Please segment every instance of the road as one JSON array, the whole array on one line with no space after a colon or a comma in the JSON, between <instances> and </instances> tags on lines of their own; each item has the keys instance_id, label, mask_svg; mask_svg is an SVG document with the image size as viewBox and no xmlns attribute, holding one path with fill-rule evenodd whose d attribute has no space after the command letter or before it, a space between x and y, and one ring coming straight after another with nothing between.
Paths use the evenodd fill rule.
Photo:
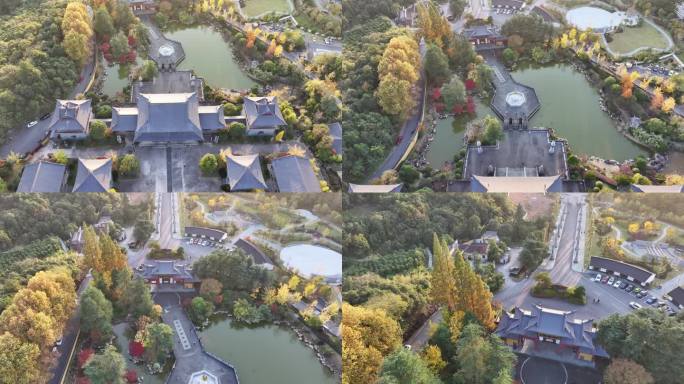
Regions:
<instances>
[{"instance_id":1,"label":"road","mask_svg":"<svg viewBox=\"0 0 684 384\"><path fill-rule=\"evenodd\" d=\"M418 97L418 105L413 113L402 127L399 133L400 141L393 148L383 163L372 175L368 181L379 178L386 171L394 169L398 166L400 161L405 154L414 138L418 133L418 127L422 120L426 93L425 78L423 73L417 85L420 90Z\"/></svg>"},{"instance_id":2,"label":"road","mask_svg":"<svg viewBox=\"0 0 684 384\"><path fill-rule=\"evenodd\" d=\"M40 143L47 135L50 118L43 120L39 120L37 125L27 129L24 124L13 131L7 142L0 147L0 157L4 158L12 152L20 154L25 154L30 152L37 148ZM81 72L80 80L68 96L69 99L73 99L78 93L85 93L86 88L89 83L95 68L95 52L89 63L87 63ZM39 116L26 116L27 120L37 119Z\"/></svg>"},{"instance_id":3,"label":"road","mask_svg":"<svg viewBox=\"0 0 684 384\"><path fill-rule=\"evenodd\" d=\"M180 244L180 240L181 236L177 228L178 223L177 218L178 213L176 207L176 194L172 193L160 193L159 218L159 243L162 249L176 249Z\"/></svg>"},{"instance_id":4,"label":"road","mask_svg":"<svg viewBox=\"0 0 684 384\"><path fill-rule=\"evenodd\" d=\"M411 346L411 350L417 353L421 351L427 344L430 338L431 329L433 324L436 325L442 322L442 314L441 310L438 310L417 330L407 340L404 344Z\"/></svg>"},{"instance_id":5,"label":"road","mask_svg":"<svg viewBox=\"0 0 684 384\"><path fill-rule=\"evenodd\" d=\"M77 295L79 302L65 328L62 340L62 345L58 347L59 357L56 364L51 371L53 374L52 378L48 381L48 384L60 384L63 377L66 372L71 357L71 353L75 346L78 336L80 328L80 298L92 279L92 276L89 272L81 283L77 291Z\"/></svg>"}]
</instances>

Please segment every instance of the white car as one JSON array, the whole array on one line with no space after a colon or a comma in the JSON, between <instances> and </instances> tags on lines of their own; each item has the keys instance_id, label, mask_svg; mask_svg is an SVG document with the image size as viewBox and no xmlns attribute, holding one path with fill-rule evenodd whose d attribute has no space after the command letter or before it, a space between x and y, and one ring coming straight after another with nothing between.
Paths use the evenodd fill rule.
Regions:
<instances>
[{"instance_id":1,"label":"white car","mask_svg":"<svg viewBox=\"0 0 684 384\"><path fill-rule=\"evenodd\" d=\"M617 279L613 285L614 288L619 288L622 282L620 281L622 280Z\"/></svg>"},{"instance_id":2,"label":"white car","mask_svg":"<svg viewBox=\"0 0 684 384\"><path fill-rule=\"evenodd\" d=\"M36 125L37 125L38 121L32 121L27 124L27 128L30 128Z\"/></svg>"},{"instance_id":3,"label":"white car","mask_svg":"<svg viewBox=\"0 0 684 384\"><path fill-rule=\"evenodd\" d=\"M596 282L600 282L602 278L602 276L599 272L599 274L597 274L593 280Z\"/></svg>"},{"instance_id":4,"label":"white car","mask_svg":"<svg viewBox=\"0 0 684 384\"><path fill-rule=\"evenodd\" d=\"M610 279L608 281L608 285L613 285L613 284L615 280L615 278L614 277L610 277Z\"/></svg>"},{"instance_id":5,"label":"white car","mask_svg":"<svg viewBox=\"0 0 684 384\"><path fill-rule=\"evenodd\" d=\"M641 304L640 304L636 302L633 301L629 303L629 306L633 308L633 309L637 309L637 310L642 308Z\"/></svg>"}]
</instances>

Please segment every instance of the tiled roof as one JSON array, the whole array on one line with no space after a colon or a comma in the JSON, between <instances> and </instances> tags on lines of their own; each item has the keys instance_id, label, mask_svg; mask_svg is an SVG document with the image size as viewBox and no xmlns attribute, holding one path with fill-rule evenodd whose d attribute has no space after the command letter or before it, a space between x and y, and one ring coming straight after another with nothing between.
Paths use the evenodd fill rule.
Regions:
<instances>
[{"instance_id":1,"label":"tiled roof","mask_svg":"<svg viewBox=\"0 0 684 384\"><path fill-rule=\"evenodd\" d=\"M309 159L296 156L285 156L272 161L273 172L280 192L321 192L320 184L313 170Z\"/></svg>"},{"instance_id":2,"label":"tiled roof","mask_svg":"<svg viewBox=\"0 0 684 384\"><path fill-rule=\"evenodd\" d=\"M198 110L198 96L194 93L179 93L177 94L140 94L138 101L138 116L135 134L135 141L169 142L203 141L202 130Z\"/></svg>"},{"instance_id":3,"label":"tiled roof","mask_svg":"<svg viewBox=\"0 0 684 384\"><path fill-rule=\"evenodd\" d=\"M630 264L602 257L592 256L590 260L590 265L596 269L603 268L607 270L620 273L627 276L630 276L642 283L649 282L652 280L655 274L643 268Z\"/></svg>"},{"instance_id":4,"label":"tiled roof","mask_svg":"<svg viewBox=\"0 0 684 384\"><path fill-rule=\"evenodd\" d=\"M73 192L107 192L111 187L112 159L79 159L76 178L73 189Z\"/></svg>"},{"instance_id":5,"label":"tiled roof","mask_svg":"<svg viewBox=\"0 0 684 384\"><path fill-rule=\"evenodd\" d=\"M243 103L243 113L246 117L248 129L273 128L273 127L282 126L287 124L283 117L275 96L271 96L267 97L245 97Z\"/></svg>"},{"instance_id":6,"label":"tiled roof","mask_svg":"<svg viewBox=\"0 0 684 384\"><path fill-rule=\"evenodd\" d=\"M354 193L381 193L402 192L403 184L375 185L349 184L349 185L349 192Z\"/></svg>"},{"instance_id":7,"label":"tiled roof","mask_svg":"<svg viewBox=\"0 0 684 384\"><path fill-rule=\"evenodd\" d=\"M89 122L92 114L91 99L85 100L57 100L55 108L49 125L49 129L52 137L66 133L83 133L87 132Z\"/></svg>"},{"instance_id":8,"label":"tiled roof","mask_svg":"<svg viewBox=\"0 0 684 384\"><path fill-rule=\"evenodd\" d=\"M61 192L61 187L63 183L66 171L65 165L49 162L42 161L35 163L29 164L25 166L16 192Z\"/></svg>"},{"instance_id":9,"label":"tiled roof","mask_svg":"<svg viewBox=\"0 0 684 384\"><path fill-rule=\"evenodd\" d=\"M263 177L258 153L253 155L237 156L229 156L226 158L227 170L227 176L231 191L264 190L268 189Z\"/></svg>"},{"instance_id":10,"label":"tiled roof","mask_svg":"<svg viewBox=\"0 0 684 384\"><path fill-rule=\"evenodd\" d=\"M559 175L555 176L533 177L516 177L496 176L492 177L484 176L473 176L471 180L471 192L481 192L500 193L504 192L513 193L535 193L562 192L562 181Z\"/></svg>"},{"instance_id":11,"label":"tiled roof","mask_svg":"<svg viewBox=\"0 0 684 384\"><path fill-rule=\"evenodd\" d=\"M608 357L607 353L601 346L596 344L596 331L593 327L593 320L587 320L571 319L572 311L562 311L535 305L529 312L516 307L513 313L504 312L496 330L497 335L507 338L520 337L535 338L541 335L551 336L560 339L561 344L578 347L591 354L597 356Z\"/></svg>"}]
</instances>

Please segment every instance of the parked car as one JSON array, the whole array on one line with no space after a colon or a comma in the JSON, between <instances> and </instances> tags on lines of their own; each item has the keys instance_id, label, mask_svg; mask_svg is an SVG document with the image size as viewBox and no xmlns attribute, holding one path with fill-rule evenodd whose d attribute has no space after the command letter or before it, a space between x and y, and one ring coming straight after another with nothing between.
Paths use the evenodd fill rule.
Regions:
<instances>
[{"instance_id":1,"label":"parked car","mask_svg":"<svg viewBox=\"0 0 684 384\"><path fill-rule=\"evenodd\" d=\"M640 309L643 307L638 303L633 301L629 303L629 306L634 309Z\"/></svg>"},{"instance_id":2,"label":"parked car","mask_svg":"<svg viewBox=\"0 0 684 384\"><path fill-rule=\"evenodd\" d=\"M609 276L605 276L601 279L601 283L607 283L609 279Z\"/></svg>"},{"instance_id":3,"label":"parked car","mask_svg":"<svg viewBox=\"0 0 684 384\"><path fill-rule=\"evenodd\" d=\"M628 285L625 289L625 291L630 292L632 292L634 289L635 288L634 285L630 284L628 284Z\"/></svg>"},{"instance_id":4,"label":"parked car","mask_svg":"<svg viewBox=\"0 0 684 384\"><path fill-rule=\"evenodd\" d=\"M617 279L613 285L614 288L619 288L622 283L621 280L618 279L618 281Z\"/></svg>"},{"instance_id":5,"label":"parked car","mask_svg":"<svg viewBox=\"0 0 684 384\"><path fill-rule=\"evenodd\" d=\"M597 274L595 278L593 280L596 282L600 282L602 277L600 273L598 274Z\"/></svg>"},{"instance_id":6,"label":"parked car","mask_svg":"<svg viewBox=\"0 0 684 384\"><path fill-rule=\"evenodd\" d=\"M635 287L633 291L634 294L638 294L641 290L641 288L639 287Z\"/></svg>"},{"instance_id":7,"label":"parked car","mask_svg":"<svg viewBox=\"0 0 684 384\"><path fill-rule=\"evenodd\" d=\"M38 121L32 121L27 124L27 128L30 128L36 125L37 125Z\"/></svg>"},{"instance_id":8,"label":"parked car","mask_svg":"<svg viewBox=\"0 0 684 384\"><path fill-rule=\"evenodd\" d=\"M647 305L652 305L657 302L657 298L653 296L652 296L645 301Z\"/></svg>"},{"instance_id":9,"label":"parked car","mask_svg":"<svg viewBox=\"0 0 684 384\"><path fill-rule=\"evenodd\" d=\"M608 281L608 285L613 285L615 281L615 278L614 277L610 277Z\"/></svg>"},{"instance_id":10,"label":"parked car","mask_svg":"<svg viewBox=\"0 0 684 384\"><path fill-rule=\"evenodd\" d=\"M624 282L622 282L619 287L621 289L626 289L626 288L628 285L628 283Z\"/></svg>"},{"instance_id":11,"label":"parked car","mask_svg":"<svg viewBox=\"0 0 684 384\"><path fill-rule=\"evenodd\" d=\"M45 120L50 117L51 117L52 113L50 112L45 114L40 117L40 120Z\"/></svg>"},{"instance_id":12,"label":"parked car","mask_svg":"<svg viewBox=\"0 0 684 384\"><path fill-rule=\"evenodd\" d=\"M647 295L648 294L643 291L637 294L637 298L641 299Z\"/></svg>"}]
</instances>

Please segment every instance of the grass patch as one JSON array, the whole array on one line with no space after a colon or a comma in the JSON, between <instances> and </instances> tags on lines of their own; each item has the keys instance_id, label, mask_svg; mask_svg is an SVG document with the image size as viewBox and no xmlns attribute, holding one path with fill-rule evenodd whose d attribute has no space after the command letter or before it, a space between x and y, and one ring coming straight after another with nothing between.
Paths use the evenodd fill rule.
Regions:
<instances>
[{"instance_id":1,"label":"grass patch","mask_svg":"<svg viewBox=\"0 0 684 384\"><path fill-rule=\"evenodd\" d=\"M242 12L248 17L256 17L266 13L281 13L286 14L291 12L290 2L287 0L245 0L245 6L242 8Z\"/></svg>"},{"instance_id":2,"label":"grass patch","mask_svg":"<svg viewBox=\"0 0 684 384\"><path fill-rule=\"evenodd\" d=\"M608 44L611 49L617 53L625 54L641 47L647 47L659 49L663 49L667 48L668 42L666 38L655 28L651 25L642 21L642 25L637 27L624 27L624 32L612 34L613 41Z\"/></svg>"}]
</instances>

